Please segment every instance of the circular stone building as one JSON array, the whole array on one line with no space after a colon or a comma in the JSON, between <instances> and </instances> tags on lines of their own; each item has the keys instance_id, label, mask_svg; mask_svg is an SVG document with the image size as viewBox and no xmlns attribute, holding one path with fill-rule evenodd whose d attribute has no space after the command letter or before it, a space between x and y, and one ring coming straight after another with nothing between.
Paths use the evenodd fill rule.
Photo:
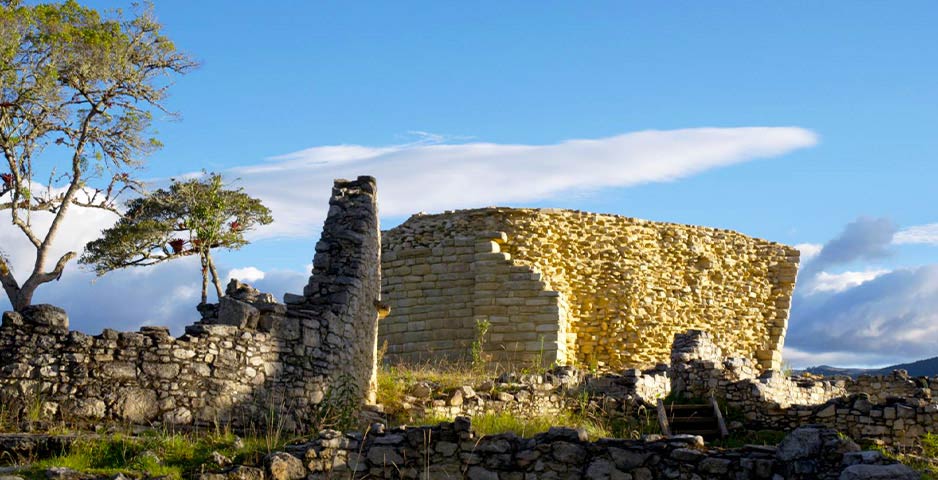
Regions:
<instances>
[{"instance_id":1,"label":"circular stone building","mask_svg":"<svg viewBox=\"0 0 938 480\"><path fill-rule=\"evenodd\" d=\"M615 215L552 209L487 208L415 215L399 226L382 233L382 294L392 313L379 324L379 345L387 343L386 357L392 361L417 362L439 359L466 360L483 324L489 325L483 340L485 356L508 367L521 367L532 362L620 368L625 367L645 368L668 361L673 335L693 328L708 331L727 355L748 357L763 369L778 369L799 258L797 249L722 229L647 221Z\"/></svg>"}]
</instances>

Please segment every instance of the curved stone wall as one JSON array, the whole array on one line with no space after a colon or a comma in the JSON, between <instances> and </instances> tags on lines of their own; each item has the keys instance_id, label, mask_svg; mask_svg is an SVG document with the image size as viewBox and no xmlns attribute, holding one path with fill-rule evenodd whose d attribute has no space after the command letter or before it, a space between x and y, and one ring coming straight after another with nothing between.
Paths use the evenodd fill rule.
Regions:
<instances>
[{"instance_id":1,"label":"curved stone wall","mask_svg":"<svg viewBox=\"0 0 938 480\"><path fill-rule=\"evenodd\" d=\"M571 363L611 367L647 367L668 361L673 335L695 327L711 332L728 355L748 357L763 369L778 368L800 252L794 248L720 229L648 221L614 215L550 209L485 208L414 216L383 235L383 296L393 311L379 326L379 342L387 341L390 360L417 361L438 357L465 358L476 335L475 326L480 320L491 323L485 349L494 360L514 362Z\"/></svg>"}]
</instances>

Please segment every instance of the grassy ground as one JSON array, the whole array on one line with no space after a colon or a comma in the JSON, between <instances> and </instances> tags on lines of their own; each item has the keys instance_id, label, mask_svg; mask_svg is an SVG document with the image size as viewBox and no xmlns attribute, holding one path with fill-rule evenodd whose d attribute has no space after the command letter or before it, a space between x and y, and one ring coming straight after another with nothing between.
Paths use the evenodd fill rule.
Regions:
<instances>
[{"instance_id":1,"label":"grassy ground","mask_svg":"<svg viewBox=\"0 0 938 480\"><path fill-rule=\"evenodd\" d=\"M379 368L378 377L377 402L385 406L386 412L401 412L404 395L408 394L408 389L418 382L427 382L443 390L456 388L461 386L477 384L482 375L476 370L467 365L436 365L425 364L416 366L409 366L383 365Z\"/></svg>"},{"instance_id":2,"label":"grassy ground","mask_svg":"<svg viewBox=\"0 0 938 480\"><path fill-rule=\"evenodd\" d=\"M241 440L231 434L179 434L151 432L143 435L132 437L117 434L105 437L90 438L76 441L67 451L53 457L31 462L24 472L18 473L30 478L44 478L44 470L53 467L66 467L77 471L107 476L122 473L134 476L165 477L171 479L191 478L202 472L202 468L212 468L214 451L237 463L258 464L265 455L282 447L282 443L272 444L269 438L248 438Z\"/></svg>"},{"instance_id":3,"label":"grassy ground","mask_svg":"<svg viewBox=\"0 0 938 480\"><path fill-rule=\"evenodd\" d=\"M938 434L928 433L921 438L920 445L913 448L902 449L894 451L879 449L886 456L895 459L909 466L922 474L923 480L938 480Z\"/></svg>"},{"instance_id":4,"label":"grassy ground","mask_svg":"<svg viewBox=\"0 0 938 480\"><path fill-rule=\"evenodd\" d=\"M506 412L477 415L472 418L472 426L474 431L480 435L493 435L511 432L524 437L528 437L548 431L552 427L584 428L591 440L596 440L600 438L640 438L642 434L658 433L658 426L652 422L629 421L622 419L614 419L588 416L570 411L566 411L555 415L520 416ZM452 417L430 416L422 419L421 424L432 425L446 421L452 421Z\"/></svg>"},{"instance_id":5,"label":"grassy ground","mask_svg":"<svg viewBox=\"0 0 938 480\"><path fill-rule=\"evenodd\" d=\"M572 403L577 405L558 414L521 416L507 413L488 413L472 417L473 429L479 434L488 435L510 432L523 436L529 436L545 432L552 426L563 426L585 429L592 439L601 438L638 438L644 434L659 432L653 412L639 411L632 419L616 418L601 411L590 411L584 407L590 399L582 396ZM434 365L426 364L417 366L404 366L384 365L379 369L377 399L385 408L391 424L432 425L445 421L452 421L452 418L435 415L413 418L401 408L409 388L419 382L427 382L439 390L450 390L467 384L477 389L481 381L495 379L495 372L482 371L469 365Z\"/></svg>"}]
</instances>

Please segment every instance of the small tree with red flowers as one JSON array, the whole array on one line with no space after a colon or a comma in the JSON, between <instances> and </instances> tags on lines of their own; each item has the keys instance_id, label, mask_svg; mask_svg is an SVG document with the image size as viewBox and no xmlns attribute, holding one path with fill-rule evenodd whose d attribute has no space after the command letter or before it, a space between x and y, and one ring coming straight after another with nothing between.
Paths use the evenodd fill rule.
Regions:
<instances>
[{"instance_id":1,"label":"small tree with red flowers","mask_svg":"<svg viewBox=\"0 0 938 480\"><path fill-rule=\"evenodd\" d=\"M249 196L240 189L226 189L219 174L210 174L198 179L182 181L173 180L168 189L161 189L142 197L131 200L126 213L113 227L105 230L100 238L87 244L79 262L93 267L99 276L113 270L131 266L146 266L185 256L199 255L202 278L202 303L207 303L207 286L210 275L219 298L223 296L220 278L210 251L215 248L238 249L249 243L244 236L245 232L272 222L270 211L260 200Z\"/></svg>"}]
</instances>

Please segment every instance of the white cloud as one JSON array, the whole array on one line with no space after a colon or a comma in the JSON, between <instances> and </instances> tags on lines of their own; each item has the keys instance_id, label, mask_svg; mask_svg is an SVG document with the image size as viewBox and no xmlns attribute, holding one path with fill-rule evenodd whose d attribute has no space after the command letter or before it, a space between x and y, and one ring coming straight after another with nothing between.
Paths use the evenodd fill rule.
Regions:
<instances>
[{"instance_id":1,"label":"white cloud","mask_svg":"<svg viewBox=\"0 0 938 480\"><path fill-rule=\"evenodd\" d=\"M801 243L793 246L801 252L800 261L802 265L806 263L817 256L821 251L824 245L813 243Z\"/></svg>"},{"instance_id":2,"label":"white cloud","mask_svg":"<svg viewBox=\"0 0 938 480\"><path fill-rule=\"evenodd\" d=\"M794 368L799 369L823 365L854 368L881 368L885 366L900 363L900 359L894 356L858 351L845 351L811 352L803 351L786 345L783 350L783 360Z\"/></svg>"},{"instance_id":3,"label":"white cloud","mask_svg":"<svg viewBox=\"0 0 938 480\"><path fill-rule=\"evenodd\" d=\"M116 215L105 210L73 207L66 213L49 254L46 269L50 270L61 255L70 250L80 254L83 250L86 243L98 237L102 230L111 226L117 219ZM21 283L32 270L36 255L35 248L20 230L9 222L9 211L0 211L3 220L0 224L0 247L9 256L15 276ZM52 221L52 214L45 212L32 212L32 229L43 238ZM73 262L66 271L67 275L75 266Z\"/></svg>"},{"instance_id":4,"label":"white cloud","mask_svg":"<svg viewBox=\"0 0 938 480\"><path fill-rule=\"evenodd\" d=\"M262 164L232 169L229 175L242 178L240 182L250 194L258 196L273 210L275 222L257 233L261 236L311 236L318 233L325 215L332 179L371 175L378 179L381 213L385 215L407 215L415 212L477 207L540 200L562 193L671 181L715 168L788 153L794 150L815 145L819 139L813 132L797 127L746 127L742 128L703 128L665 131L644 131L597 139L577 139L549 145L474 143L443 145L424 142L380 147L345 145L316 147L276 157Z\"/></svg>"},{"instance_id":5,"label":"white cloud","mask_svg":"<svg viewBox=\"0 0 938 480\"><path fill-rule=\"evenodd\" d=\"M254 282L265 278L265 272L252 266L241 268L236 268L229 271L226 280L237 279L242 282Z\"/></svg>"},{"instance_id":6,"label":"white cloud","mask_svg":"<svg viewBox=\"0 0 938 480\"><path fill-rule=\"evenodd\" d=\"M934 355L934 346L938 339L938 264L891 270L873 267L869 261L878 262L889 257L896 243L909 243L902 238L926 238L927 228L917 227L898 232L894 223L887 218L861 217L846 225L839 235L827 242L811 262L802 270L793 299L785 353L804 366L825 363L840 366L872 366L919 359ZM846 271L840 270L860 262L861 267Z\"/></svg>"},{"instance_id":7,"label":"white cloud","mask_svg":"<svg viewBox=\"0 0 938 480\"><path fill-rule=\"evenodd\" d=\"M840 292L855 287L872 280L891 271L879 268L875 270L855 271L848 271L840 273L819 272L811 281L809 293L813 294L821 292Z\"/></svg>"},{"instance_id":8,"label":"white cloud","mask_svg":"<svg viewBox=\"0 0 938 480\"><path fill-rule=\"evenodd\" d=\"M790 346L804 352L853 352L859 355L875 355L898 357L905 361L935 356L934 344L938 343L938 265L927 265L911 269L899 269L881 274L856 286L838 291L833 290L809 295L795 295L787 338Z\"/></svg>"},{"instance_id":9,"label":"white cloud","mask_svg":"<svg viewBox=\"0 0 938 480\"><path fill-rule=\"evenodd\" d=\"M929 224L910 227L898 231L893 238L893 243L898 244L929 244L938 245L938 223Z\"/></svg>"}]
</instances>

